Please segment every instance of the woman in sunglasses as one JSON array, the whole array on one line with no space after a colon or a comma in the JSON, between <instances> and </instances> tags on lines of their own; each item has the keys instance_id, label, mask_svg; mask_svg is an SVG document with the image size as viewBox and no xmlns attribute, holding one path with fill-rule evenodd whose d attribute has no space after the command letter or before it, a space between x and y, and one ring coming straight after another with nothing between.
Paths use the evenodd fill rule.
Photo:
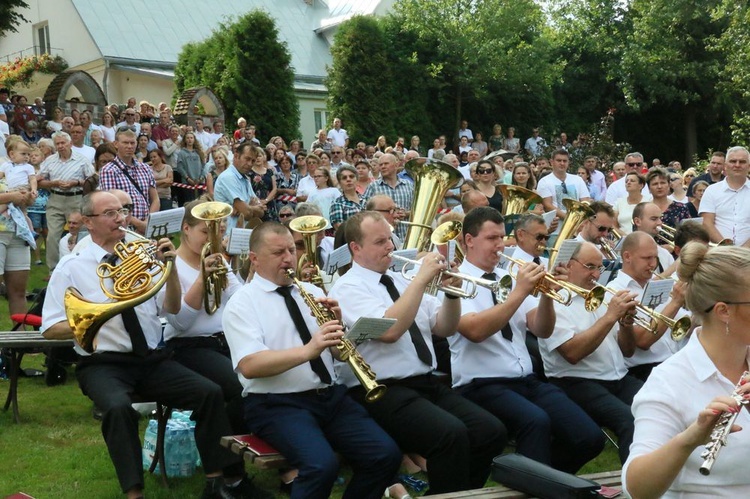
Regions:
<instances>
[{"instance_id":1,"label":"woman in sunglasses","mask_svg":"<svg viewBox=\"0 0 750 499\"><path fill-rule=\"evenodd\" d=\"M675 202L686 204L689 202L687 195L687 191L682 178L679 173L669 173L669 184L671 192L669 199Z\"/></svg>"},{"instance_id":2,"label":"woman in sunglasses","mask_svg":"<svg viewBox=\"0 0 750 499\"><path fill-rule=\"evenodd\" d=\"M475 181L479 191L483 193L487 198L490 206L502 212L502 203L503 199L497 184L499 175L494 164L488 160L480 160L477 164Z\"/></svg>"}]
</instances>

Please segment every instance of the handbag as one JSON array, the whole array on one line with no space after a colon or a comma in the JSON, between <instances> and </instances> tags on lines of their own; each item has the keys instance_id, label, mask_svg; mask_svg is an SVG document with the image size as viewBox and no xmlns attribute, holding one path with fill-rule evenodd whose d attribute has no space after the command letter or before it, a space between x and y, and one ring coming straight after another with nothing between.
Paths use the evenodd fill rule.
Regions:
<instances>
[{"instance_id":1,"label":"handbag","mask_svg":"<svg viewBox=\"0 0 750 499\"><path fill-rule=\"evenodd\" d=\"M542 499L596 498L601 485L593 481L557 470L547 465L518 454L506 454L494 458L492 465L492 479L505 486Z\"/></svg>"}]
</instances>

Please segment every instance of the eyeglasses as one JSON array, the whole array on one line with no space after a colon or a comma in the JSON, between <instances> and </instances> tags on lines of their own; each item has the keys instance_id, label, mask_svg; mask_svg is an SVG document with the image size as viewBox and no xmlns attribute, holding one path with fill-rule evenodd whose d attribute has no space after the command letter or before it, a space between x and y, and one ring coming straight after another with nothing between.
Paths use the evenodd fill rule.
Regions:
<instances>
[{"instance_id":1,"label":"eyeglasses","mask_svg":"<svg viewBox=\"0 0 750 499\"><path fill-rule=\"evenodd\" d=\"M612 227L600 226L595 226L598 232L604 232L608 233L612 232ZM589 221L593 224L596 223L592 220Z\"/></svg>"},{"instance_id":2,"label":"eyeglasses","mask_svg":"<svg viewBox=\"0 0 750 499\"><path fill-rule=\"evenodd\" d=\"M628 166L633 167L635 167L639 166L643 163L639 162L629 162L625 164Z\"/></svg>"},{"instance_id":3,"label":"eyeglasses","mask_svg":"<svg viewBox=\"0 0 750 499\"><path fill-rule=\"evenodd\" d=\"M392 214L396 212L397 208L393 207L394 208L384 209L375 209L374 211L380 212L383 213L387 213Z\"/></svg>"},{"instance_id":4,"label":"eyeglasses","mask_svg":"<svg viewBox=\"0 0 750 499\"><path fill-rule=\"evenodd\" d=\"M688 174L684 176L687 178L692 178L695 176L691 174Z\"/></svg>"},{"instance_id":5,"label":"eyeglasses","mask_svg":"<svg viewBox=\"0 0 750 499\"><path fill-rule=\"evenodd\" d=\"M683 180L679 177L673 177L675 178L670 178L670 182L671 181Z\"/></svg>"},{"instance_id":6,"label":"eyeglasses","mask_svg":"<svg viewBox=\"0 0 750 499\"><path fill-rule=\"evenodd\" d=\"M750 302L746 301L740 302L725 301L721 303L724 303L728 305L745 305L750 304ZM704 313L708 313L712 311L718 303L713 304L713 305L706 309Z\"/></svg>"},{"instance_id":7,"label":"eyeglasses","mask_svg":"<svg viewBox=\"0 0 750 499\"><path fill-rule=\"evenodd\" d=\"M493 170L491 169L478 169L476 170L477 174L488 174L493 173Z\"/></svg>"},{"instance_id":8,"label":"eyeglasses","mask_svg":"<svg viewBox=\"0 0 750 499\"><path fill-rule=\"evenodd\" d=\"M123 209L128 209L126 210L132 211L134 206L134 204L124 204L123 207Z\"/></svg>"},{"instance_id":9,"label":"eyeglasses","mask_svg":"<svg viewBox=\"0 0 750 499\"><path fill-rule=\"evenodd\" d=\"M565 182L561 182L561 186L563 194L568 194L568 190L566 185Z\"/></svg>"},{"instance_id":10,"label":"eyeglasses","mask_svg":"<svg viewBox=\"0 0 750 499\"><path fill-rule=\"evenodd\" d=\"M550 236L546 234L540 234L534 236L537 242L542 242L550 239ZM520 229L520 231L527 232L528 234L528 231L524 229Z\"/></svg>"},{"instance_id":11,"label":"eyeglasses","mask_svg":"<svg viewBox=\"0 0 750 499\"><path fill-rule=\"evenodd\" d=\"M121 126L117 128L117 131L118 133L126 131L131 131L136 132L136 128L133 126Z\"/></svg>"},{"instance_id":12,"label":"eyeglasses","mask_svg":"<svg viewBox=\"0 0 750 499\"><path fill-rule=\"evenodd\" d=\"M90 217L97 217L101 216L110 219L114 220L120 215L126 217L130 214L130 209L126 208L122 208L118 210L114 209L107 210L99 214L90 214L85 216Z\"/></svg>"},{"instance_id":13,"label":"eyeglasses","mask_svg":"<svg viewBox=\"0 0 750 499\"><path fill-rule=\"evenodd\" d=\"M294 216L294 214L292 213L279 213L279 218L289 218Z\"/></svg>"},{"instance_id":14,"label":"eyeglasses","mask_svg":"<svg viewBox=\"0 0 750 499\"><path fill-rule=\"evenodd\" d=\"M606 267L602 266L598 266L591 264L585 264L583 263L579 260L575 258L571 258L571 260L575 261L585 268L590 271L598 271L601 273L605 271Z\"/></svg>"},{"instance_id":15,"label":"eyeglasses","mask_svg":"<svg viewBox=\"0 0 750 499\"><path fill-rule=\"evenodd\" d=\"M332 154L336 155L341 154L343 154L343 152L341 151L332 151Z\"/></svg>"}]
</instances>

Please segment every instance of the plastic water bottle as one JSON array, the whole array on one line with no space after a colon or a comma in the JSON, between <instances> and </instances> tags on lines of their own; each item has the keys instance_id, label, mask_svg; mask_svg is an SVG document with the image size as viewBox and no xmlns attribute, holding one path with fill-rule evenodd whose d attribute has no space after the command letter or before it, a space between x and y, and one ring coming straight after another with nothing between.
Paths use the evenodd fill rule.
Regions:
<instances>
[{"instance_id":1,"label":"plastic water bottle","mask_svg":"<svg viewBox=\"0 0 750 499\"><path fill-rule=\"evenodd\" d=\"M168 424L165 437L165 455L167 475L169 477L173 477L180 476L180 452L177 431L169 426Z\"/></svg>"},{"instance_id":2,"label":"plastic water bottle","mask_svg":"<svg viewBox=\"0 0 750 499\"><path fill-rule=\"evenodd\" d=\"M142 455L143 467L144 470L148 470L156 453L157 431L158 429L157 420L149 420L145 433ZM161 474L160 465L156 465L155 474Z\"/></svg>"}]
</instances>

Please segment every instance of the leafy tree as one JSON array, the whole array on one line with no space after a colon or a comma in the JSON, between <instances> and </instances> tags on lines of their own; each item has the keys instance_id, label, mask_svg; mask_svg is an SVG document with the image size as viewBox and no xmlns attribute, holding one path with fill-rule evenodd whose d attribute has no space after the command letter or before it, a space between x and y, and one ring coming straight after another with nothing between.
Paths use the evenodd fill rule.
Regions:
<instances>
[{"instance_id":1,"label":"leafy tree","mask_svg":"<svg viewBox=\"0 0 750 499\"><path fill-rule=\"evenodd\" d=\"M299 137L299 109L294 90L294 71L291 65L291 56L285 44L280 41L274 19L265 12L255 10L244 15L233 22L220 25L209 38L201 42L185 45L179 56L175 74L175 96L181 94L185 89L195 86L207 86L221 99L232 121L242 117L255 124L260 133L268 137L279 135L289 139Z\"/></svg>"},{"instance_id":2,"label":"leafy tree","mask_svg":"<svg viewBox=\"0 0 750 499\"><path fill-rule=\"evenodd\" d=\"M728 19L728 26L713 46L715 51L726 54L727 63L721 74L722 78L721 86L737 104L734 110L733 122L731 126L733 143L744 144L750 144L750 90L750 33L750 7L747 3L725 0L713 13L714 19Z\"/></svg>"},{"instance_id":3,"label":"leafy tree","mask_svg":"<svg viewBox=\"0 0 750 499\"><path fill-rule=\"evenodd\" d=\"M616 76L621 83L628 106L637 111L645 111L652 107L670 106L682 109L682 116L676 119L682 121L685 149L684 162L688 162L697 152L698 124L706 118L721 119L723 94L717 91L717 82L725 64L725 54L710 49L711 41L722 34L728 23L725 18L712 18L711 14L721 0L708 0L701 2L690 0L633 0L630 4L628 14L632 22L622 54L622 61Z\"/></svg>"},{"instance_id":4,"label":"leafy tree","mask_svg":"<svg viewBox=\"0 0 750 499\"><path fill-rule=\"evenodd\" d=\"M30 6L23 0L3 0L0 4L0 38L9 32L17 33L17 26L22 23L26 23L30 22L17 10L27 9Z\"/></svg>"}]
</instances>

